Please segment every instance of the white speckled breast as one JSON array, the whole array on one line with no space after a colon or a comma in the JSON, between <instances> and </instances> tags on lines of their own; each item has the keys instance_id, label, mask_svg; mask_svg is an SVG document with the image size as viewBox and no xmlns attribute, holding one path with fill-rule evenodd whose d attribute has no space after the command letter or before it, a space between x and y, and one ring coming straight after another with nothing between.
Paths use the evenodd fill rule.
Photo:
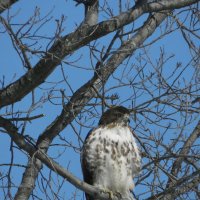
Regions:
<instances>
[{"instance_id":1,"label":"white speckled breast","mask_svg":"<svg viewBox=\"0 0 200 200\"><path fill-rule=\"evenodd\" d=\"M82 152L81 157L85 159L87 169L93 173L93 185L97 185L105 189L111 190L114 192L118 192L122 194L128 192L134 188L133 177L139 172L140 168L140 157L136 142L134 138L130 128L127 126L106 126L104 127L100 127L92 131L88 137L84 145Z\"/></svg>"}]
</instances>

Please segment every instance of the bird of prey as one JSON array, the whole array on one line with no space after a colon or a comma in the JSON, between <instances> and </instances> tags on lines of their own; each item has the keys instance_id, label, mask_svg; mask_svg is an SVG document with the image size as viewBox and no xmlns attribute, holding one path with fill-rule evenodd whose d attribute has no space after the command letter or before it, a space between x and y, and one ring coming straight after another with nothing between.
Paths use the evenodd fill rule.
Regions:
<instances>
[{"instance_id":1,"label":"bird of prey","mask_svg":"<svg viewBox=\"0 0 200 200\"><path fill-rule=\"evenodd\" d=\"M81 156L81 163L83 174L84 181L101 189L109 192L113 194L120 194L121 199L132 200L134 199L132 192L134 185L133 178L139 173L141 166L141 160L137 144L133 135L133 132L129 125L130 119L129 121L130 114L129 110L122 106L116 106L109 109L101 116L98 127L91 130L88 134L86 138L82 149ZM97 200L97 198L93 197L86 193L86 200Z\"/></svg>"}]
</instances>

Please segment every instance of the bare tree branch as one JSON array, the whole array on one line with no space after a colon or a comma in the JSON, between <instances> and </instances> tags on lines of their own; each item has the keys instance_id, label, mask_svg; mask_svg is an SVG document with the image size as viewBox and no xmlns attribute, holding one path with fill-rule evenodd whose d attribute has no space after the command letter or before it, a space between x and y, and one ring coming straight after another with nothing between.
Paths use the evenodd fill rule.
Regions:
<instances>
[{"instance_id":1,"label":"bare tree branch","mask_svg":"<svg viewBox=\"0 0 200 200\"><path fill-rule=\"evenodd\" d=\"M84 27L80 26L80 28L74 32L68 35L61 38L55 42L43 58L37 63L35 67L30 70L23 76L18 80L8 86L2 90L0 90L0 108L4 106L8 105L21 100L22 98L39 85L53 72L57 65L59 65L62 59L72 52L94 40L99 38L120 28L132 22L144 13L149 12L165 10L173 8L177 8L187 6L192 4L198 2L198 0L194 0L184 1L185 0L177 1L168 1L164 0L154 5L155 9L153 6L149 8L143 8L143 6L136 7L127 11L127 12L121 14L106 21L100 23L91 27L85 26Z\"/></svg>"},{"instance_id":2,"label":"bare tree branch","mask_svg":"<svg viewBox=\"0 0 200 200\"><path fill-rule=\"evenodd\" d=\"M20 148L27 152L30 156L29 161L35 164L35 159L37 158L38 159L53 171L61 176L78 188L94 196L105 200L110 198L110 194L107 192L96 187L90 185L85 182L80 180L76 177L66 170L64 168L54 161L43 152L41 150L37 149L30 144L25 141L24 136L20 135L17 131L17 127L16 127L8 120L1 117L0 118L0 127L3 127L7 132L7 133L19 147ZM28 200L26 192L24 187L23 189L23 194L17 195L15 197L16 200L19 200L23 198ZM30 174L25 173L26 177L26 180L28 177L28 184L26 188L31 187L34 183L30 181ZM118 195L113 194L113 200L118 200L121 199L116 196ZM32 174L34 171L33 169Z\"/></svg>"},{"instance_id":3,"label":"bare tree branch","mask_svg":"<svg viewBox=\"0 0 200 200\"><path fill-rule=\"evenodd\" d=\"M148 13L149 11L154 12L164 10L171 10L187 6L191 5L195 3L199 2L199 0L188 0L190 1L182 0L174 0L176 1L170 0L160 0L162 1L148 3L146 4L141 5L144 6Z\"/></svg>"},{"instance_id":4,"label":"bare tree branch","mask_svg":"<svg viewBox=\"0 0 200 200\"><path fill-rule=\"evenodd\" d=\"M200 138L200 120L197 125L190 136L189 136L187 140L183 146L179 154L181 155L182 154L187 155L189 152L192 146L197 139L199 136ZM177 159L176 160L173 165L172 168L171 173L176 176L178 173L180 169L181 165L184 160L184 158L181 158L181 157ZM169 182L171 182L170 180Z\"/></svg>"},{"instance_id":5,"label":"bare tree branch","mask_svg":"<svg viewBox=\"0 0 200 200\"><path fill-rule=\"evenodd\" d=\"M178 180L177 181L175 184L164 190L164 192L159 193L151 197L146 199L147 200L151 200L166 199L166 200L170 198L165 198L169 193L172 194L174 193L172 192L179 191L176 194L176 195L184 193L188 190L190 190L192 187L196 187L199 183L200 178L195 176L199 176L200 170L200 169L196 171L189 175L182 178ZM186 186L182 186L182 188L180 189L176 189L183 184L186 184L190 179L194 179L192 181L188 183L188 187ZM186 187L186 189L184 188Z\"/></svg>"},{"instance_id":6,"label":"bare tree branch","mask_svg":"<svg viewBox=\"0 0 200 200\"><path fill-rule=\"evenodd\" d=\"M197 125L191 134L188 138L186 142L184 144L179 154L182 155L187 155L191 149L191 148L196 140L200 137L200 120ZM182 163L183 163L184 159L183 157L178 157L174 162L172 166L171 173L172 175L176 177L180 171ZM167 188L174 187L175 183L177 185L175 180L169 178L168 181L166 189ZM168 193L166 193L165 199L172 199L173 195L174 196L173 192L170 192L170 194ZM189 187L189 185L187 186L191 189L193 187ZM193 185L194 188L197 185ZM188 190L184 190L182 191L186 191ZM199 181L199 178L198 179ZM195 182L196 184L196 181Z\"/></svg>"},{"instance_id":7,"label":"bare tree branch","mask_svg":"<svg viewBox=\"0 0 200 200\"><path fill-rule=\"evenodd\" d=\"M71 184L75 186L75 191L72 195L71 199L79 199L79 189L102 199L107 199L111 196L106 192L85 183L74 176L80 174L79 170L71 174L68 169L72 168L71 164L77 166L80 161L71 156L78 158L85 136L89 129L94 128L97 121L106 108L115 105L125 105L132 111L132 127L140 147L143 164L140 175L136 179L136 188L134 193L135 199L159 199L165 200L178 198L183 199L190 199L190 195L199 197L200 139L199 103L198 99L200 90L199 77L200 77L198 48L199 38L199 0L178 0L140 1L118 0L114 8L111 1L85 0L75 0L76 4L82 3L92 12L81 21L79 26L75 25L73 31L68 30L68 13L63 12L58 20L51 10L47 15L43 15L39 3L31 16L24 22L18 22L15 14L20 16L21 12L14 14L10 8L0 18L0 35L11 41L11 46L17 56L15 62L21 61L23 67L10 78L4 68L0 80L0 106L1 110L0 123L0 134L6 141L9 162L4 157L0 167L0 186L2 190L4 199L26 200L30 198L37 199L63 199L70 198L64 187ZM22 178L20 185L13 175L20 168L25 172L20 171ZM22 154L27 157L27 164L24 170L24 158L15 163L16 156ZM177 44L172 44L179 36L183 39L177 48L172 48ZM43 30L48 24L56 26L47 33ZM7 2L12 4L16 1L1 1L0 5ZM97 24L97 18L107 20ZM182 46L187 52L183 59ZM66 1L67 6L73 4L73 1ZM92 78L82 77L82 71L86 75ZM117 200L121 198L114 194L113 198ZM61 162L65 164L65 169L61 166ZM139 186L144 189L138 191ZM67 30L68 34L62 34Z\"/></svg>"},{"instance_id":8,"label":"bare tree branch","mask_svg":"<svg viewBox=\"0 0 200 200\"><path fill-rule=\"evenodd\" d=\"M7 9L19 0L1 0L0 5L0 13L1 13Z\"/></svg>"},{"instance_id":9,"label":"bare tree branch","mask_svg":"<svg viewBox=\"0 0 200 200\"><path fill-rule=\"evenodd\" d=\"M61 113L47 128L39 137L37 143L37 147L46 153L52 141L66 126L72 122L77 115L90 100L96 95L96 91L101 90L105 82L118 66L140 46L144 40L148 38L155 30L162 21L166 18L167 14L159 13L161 14L156 14L150 17L147 22L143 25L136 35L131 39L123 44L119 49L116 54L113 55L107 62L107 64L97 71L97 74L84 85L74 93L68 104L65 105ZM38 168L33 165L25 171L21 185L16 195L16 199L20 199L24 198L24 191L25 189L27 196L26 198L27 200L32 191L34 187L30 188L26 188L27 184L26 180L30 180L26 177L32 171L37 169L37 173L34 173L36 178L38 173L41 168L41 162ZM105 79L102 82L102 76ZM22 193L23 197L19 197ZM29 167L31 164L29 161Z\"/></svg>"}]
</instances>

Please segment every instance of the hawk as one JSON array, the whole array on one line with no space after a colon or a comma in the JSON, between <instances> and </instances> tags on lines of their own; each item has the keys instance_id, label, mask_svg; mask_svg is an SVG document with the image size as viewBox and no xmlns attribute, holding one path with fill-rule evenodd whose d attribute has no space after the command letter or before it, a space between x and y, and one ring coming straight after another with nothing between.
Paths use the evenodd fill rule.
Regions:
<instances>
[{"instance_id":1,"label":"hawk","mask_svg":"<svg viewBox=\"0 0 200 200\"><path fill-rule=\"evenodd\" d=\"M83 174L84 181L101 189L107 192L120 194L123 199L130 200L134 200L132 192L134 185L133 178L139 173L141 165L140 159L141 160L138 148L131 127L129 126L130 118L130 113L128 109L124 107L120 106L115 106L105 112L100 119L98 127L91 130L88 134L84 142L81 154L81 163ZM86 200L95 200L97 199L86 193Z\"/></svg>"}]
</instances>

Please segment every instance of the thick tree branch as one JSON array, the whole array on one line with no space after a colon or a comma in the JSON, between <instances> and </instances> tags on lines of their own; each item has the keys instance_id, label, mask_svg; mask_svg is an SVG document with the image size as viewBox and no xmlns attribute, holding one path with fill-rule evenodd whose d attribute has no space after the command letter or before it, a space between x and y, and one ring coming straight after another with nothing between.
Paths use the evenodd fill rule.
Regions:
<instances>
[{"instance_id":1,"label":"thick tree branch","mask_svg":"<svg viewBox=\"0 0 200 200\"><path fill-rule=\"evenodd\" d=\"M7 9L19 0L1 0L0 3L0 13L1 13Z\"/></svg>"},{"instance_id":2,"label":"thick tree branch","mask_svg":"<svg viewBox=\"0 0 200 200\"><path fill-rule=\"evenodd\" d=\"M170 74L165 74L168 69L167 62L174 57L168 54L161 47L159 59L156 55L151 56L152 52L150 47L158 40L169 33L173 36L174 31L186 27L185 32L189 41L193 45L197 40L192 37L197 38L199 5L192 5L192 2L199 2L199 0L194 1L188 0L163 0L155 1L139 0L137 4L132 8L121 14L125 5L123 1L119 1L119 16L113 17L109 20L96 24L96 14L92 21L87 24L87 16L74 33L61 37L63 21L56 20L55 42L52 38L51 45L41 55L39 62L16 81L6 86L6 78L2 77L0 92L0 108L12 104L3 110L5 113L0 118L1 133L6 133L11 137L10 148L10 165L5 176L6 181L2 185L5 199L13 196L12 185L14 169L13 160L16 147L15 142L21 151L27 153L28 163L23 174L21 183L14 198L16 200L27 200L32 196L38 195L34 189L36 181L41 176L41 183L45 181L44 195L61 198L63 184L65 180L84 191L95 196L109 197L108 194L79 180L48 156L48 149L56 145L59 149L64 147L68 152L70 147L77 148L70 144L68 139L63 138L64 130L68 125L72 126L73 130L77 135L77 141L80 146L82 141L80 137L81 132L71 123L76 117L80 119L82 124L84 119L87 124L93 120L91 117L95 112L97 107L101 101L103 110L107 103L118 104L132 104L134 119L136 123L135 129L139 134L138 138L146 153L141 154L147 157L148 162L144 167L137 183L147 187L147 193L138 190L138 199L144 199L148 194L149 199L157 199L168 200L184 196L188 198L195 193L199 196L198 190L200 179L199 173L199 133L193 133L200 128L200 121L191 134L186 139L182 134L189 123L193 120L197 120L198 104L190 105L191 101L198 96L199 87L198 80L198 71L195 67L199 65L197 59L193 54L187 55L187 59L193 60L193 68L197 73L193 75L193 79L189 80L187 72L190 68L191 61L183 67L179 61L172 66L170 61ZM61 112L53 118L49 126L45 125L45 129L37 139L37 143L29 136L22 134L17 127L22 127L22 132L31 125L27 122L43 115L28 117L41 105L46 105L46 92L42 98L38 99L33 91L52 73L61 62L62 76L60 82L63 87L62 80L71 89L72 97L62 91L62 101ZM68 72L62 65L64 58L80 48L86 46L90 47L90 60L93 66L94 58L98 59L92 78L75 92L69 83ZM21 27L16 33L12 32L16 36L14 40L18 41L17 36L24 40L23 27L30 26L36 27L41 22L46 21L46 16L43 21L36 22L40 16L39 12L34 14L33 23L29 19L27 24L21 25L10 23L4 23L7 32L14 27ZM52 177L43 177L43 164L52 170L64 178L62 182L53 187L51 183ZM101 51L98 42L89 43L108 34L116 30L116 35L110 45L106 44L107 50L103 46ZM28 110L17 110L15 103L31 92L32 93L31 104ZM149 37L169 13L173 17L162 26L159 32L161 36L155 35L157 39L145 45L144 41ZM48 89L48 101L57 102L57 82L52 83L52 87ZM141 28L135 29L135 20L146 13L150 15ZM176 128L182 132L175 139L173 135L170 140L165 140L169 131ZM114 16L111 7L106 3L99 10L109 16ZM36 35L32 34L34 27L28 34L27 46L33 47L30 42L29 37L39 43ZM79 60L70 62L71 66L85 68ZM110 93L115 92L118 87L117 101L110 98ZM9 21L13 16L12 9L8 9L7 16ZM115 83L115 86L106 84L110 76L112 76L111 82ZM62 143L51 144L56 136ZM77 0L77 2L94 2L99 0ZM139 54L132 60L133 54L139 47ZM154 134L154 126L159 126L159 132ZM25 54L32 49L22 47ZM162 174L166 175L169 180L163 181ZM121 96L125 91L123 87L131 92ZM171 14L177 8L182 8L187 7ZM122 73L114 73L120 67ZM174 53L178 55L180 53L173 48ZM22 54L17 50L24 64ZM86 110L87 118L82 117ZM181 121L176 118L180 113ZM138 103L144 101L144 97L148 103ZM179 21L180 16L180 21L177 26L174 22ZM43 92L47 88L40 87ZM27 113L27 117L19 117ZM116 48L121 42L121 48ZM15 2L5 0L1 2ZM39 34L39 39L44 37ZM169 94L163 96L163 92ZM3 116L11 116L6 119ZM163 123L165 120L169 125ZM1 172L0 177L4 179ZM12 47L16 47L15 42ZM128 27L124 26L131 23ZM44 171L49 170L45 167Z\"/></svg>"},{"instance_id":3,"label":"thick tree branch","mask_svg":"<svg viewBox=\"0 0 200 200\"><path fill-rule=\"evenodd\" d=\"M24 75L19 79L2 90L0 90L0 108L4 106L9 105L20 100L31 91L39 85L44 82L47 77L53 72L57 65L61 63L62 59L74 51L78 49L92 41L110 33L132 22L145 13L170 9L173 9L191 5L199 1L200 0L190 0L168 1L164 0L157 3L151 3L147 5L143 6L144 5L137 6L121 14L106 21L100 23L91 27L85 26L84 27L80 26L78 30L68 35L63 37L53 45L43 58L38 62L34 68L30 70Z\"/></svg>"},{"instance_id":4,"label":"thick tree branch","mask_svg":"<svg viewBox=\"0 0 200 200\"><path fill-rule=\"evenodd\" d=\"M8 133L13 140L20 148L24 150L30 154L32 154L36 151L36 147L35 149L32 145L30 145L24 140L24 136L20 134L18 134L18 128L11 123L10 120L4 118L0 116L0 127L3 127Z\"/></svg>"},{"instance_id":5,"label":"thick tree branch","mask_svg":"<svg viewBox=\"0 0 200 200\"><path fill-rule=\"evenodd\" d=\"M110 194L96 187L90 185L80 180L61 166L39 149L37 149L33 146L31 144L27 143L25 139L22 135L17 132L17 127L16 127L8 120L4 118L0 117L0 127L3 127L7 132L7 133L18 146L21 149L27 152L30 156L30 162L35 163L35 158L39 159L43 163L50 169L65 179L78 188L96 197L98 197L102 199L108 199L110 198ZM115 196L114 194L113 199L114 200L119 200L119 199L116 194ZM22 196L15 196L16 200L22 199ZM25 191L24 189L24 198L23 200L27 199ZM27 186L31 186L31 183L30 185ZM30 179L29 182L30 184Z\"/></svg>"},{"instance_id":6,"label":"thick tree branch","mask_svg":"<svg viewBox=\"0 0 200 200\"><path fill-rule=\"evenodd\" d=\"M199 2L199 0L161 0L163 1L154 2L141 5L145 8L146 12L156 12L166 10L172 10L180 8L191 5L195 3Z\"/></svg>"},{"instance_id":7,"label":"thick tree branch","mask_svg":"<svg viewBox=\"0 0 200 200\"><path fill-rule=\"evenodd\" d=\"M148 21L139 29L137 34L132 38L121 46L117 52L117 53L112 56L102 68L98 69L94 77L74 93L68 104L65 105L61 113L46 129L39 138L37 142L37 147L45 153L46 153L52 141L66 126L72 122L77 115L90 100L96 95L96 91L100 91L106 81L110 76L125 59L129 56L149 37L166 17L166 14L160 13L153 16L149 17ZM15 199L29 199L28 193L30 195L32 191L31 188L27 188L26 187L28 178L25 176L23 176L22 182L20 187L16 195L18 198ZM24 198L23 194L24 194L21 188L26 188L27 193L26 193L28 197ZM38 173L41 168L40 164L38 168L32 164L32 168L37 169L37 173ZM29 168L23 174L29 174L33 169ZM30 161L28 165L31 165ZM101 80L103 76L103 81Z\"/></svg>"},{"instance_id":8,"label":"thick tree branch","mask_svg":"<svg viewBox=\"0 0 200 200\"><path fill-rule=\"evenodd\" d=\"M112 56L102 68L97 70L97 72L91 80L90 80L84 85L74 93L68 104L66 104L62 111L61 115L56 119L54 121L44 132L39 138L38 143L39 144L44 140L50 144L52 140L61 131L71 122L88 102L96 95L96 91L100 91L104 84L122 62L136 50L155 30L163 20L167 17L167 13L159 13L161 14L156 14L150 17L147 21L139 30L135 36L125 43L116 51L117 53ZM102 76L104 80L102 82Z\"/></svg>"},{"instance_id":9,"label":"thick tree branch","mask_svg":"<svg viewBox=\"0 0 200 200\"><path fill-rule=\"evenodd\" d=\"M96 197L100 197L102 199L109 199L109 194L80 180L74 176L69 172L62 167L57 163L50 158L44 153L40 150L34 149L36 148L29 144L24 140L24 137L20 135L17 131L17 128L8 120L1 117L0 118L0 126L4 128L8 133L13 140L19 147L27 152L31 157L31 161L34 162L35 158L37 158L41 160L45 165L58 174L74 185L78 188ZM189 190L193 187L196 187L199 183L199 176L200 170L197 170L191 174L180 179L174 185L167 189L163 192L153 196L147 199L148 200L152 200L157 199L169 193L173 193L176 189L177 192L177 187L179 187L185 183L189 181L187 180L193 179L192 181L187 184L187 186L183 186L178 190L180 194L185 192L185 191ZM113 200L117 200L120 199L116 196L114 196ZM20 198L16 198L14 199L18 199Z\"/></svg>"}]
</instances>

